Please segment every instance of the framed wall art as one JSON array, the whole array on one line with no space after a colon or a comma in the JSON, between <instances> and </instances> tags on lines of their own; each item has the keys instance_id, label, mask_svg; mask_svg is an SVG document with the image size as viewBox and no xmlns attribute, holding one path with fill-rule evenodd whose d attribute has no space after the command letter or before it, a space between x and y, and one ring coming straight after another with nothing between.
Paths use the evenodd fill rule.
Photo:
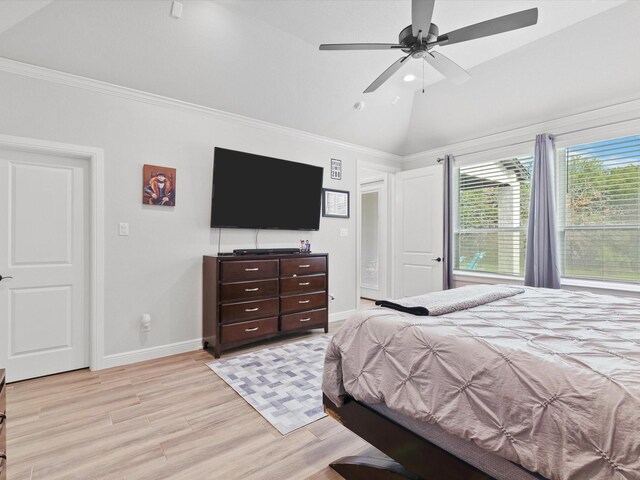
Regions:
<instances>
[{"instance_id":1,"label":"framed wall art","mask_svg":"<svg viewBox=\"0 0 640 480\"><path fill-rule=\"evenodd\" d=\"M349 218L350 214L349 195L349 191L336 190L332 189L323 189L322 194L322 214L324 217Z\"/></svg>"},{"instance_id":2,"label":"framed wall art","mask_svg":"<svg viewBox=\"0 0 640 480\"><path fill-rule=\"evenodd\" d=\"M175 206L176 198L176 168L171 168L145 164L143 167L143 204L147 205L170 206Z\"/></svg>"},{"instance_id":3,"label":"framed wall art","mask_svg":"<svg viewBox=\"0 0 640 480\"><path fill-rule=\"evenodd\" d=\"M331 179L340 180L341 180L342 176L342 161L338 159L331 159Z\"/></svg>"}]
</instances>

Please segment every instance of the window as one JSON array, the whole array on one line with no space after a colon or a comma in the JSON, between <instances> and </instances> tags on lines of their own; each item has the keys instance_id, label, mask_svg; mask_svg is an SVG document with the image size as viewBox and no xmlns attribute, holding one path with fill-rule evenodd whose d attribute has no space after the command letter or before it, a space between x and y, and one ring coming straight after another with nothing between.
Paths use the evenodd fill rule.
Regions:
<instances>
[{"instance_id":1,"label":"window","mask_svg":"<svg viewBox=\"0 0 640 480\"><path fill-rule=\"evenodd\" d=\"M640 135L570 147L558 153L558 212L562 277L622 282L640 282Z\"/></svg>"},{"instance_id":2,"label":"window","mask_svg":"<svg viewBox=\"0 0 640 480\"><path fill-rule=\"evenodd\" d=\"M494 273L517 276L524 276L525 252L530 194L530 183L532 168L532 157L528 156L458 168L456 177L457 191L457 209L454 227L454 268L458 270Z\"/></svg>"}]
</instances>

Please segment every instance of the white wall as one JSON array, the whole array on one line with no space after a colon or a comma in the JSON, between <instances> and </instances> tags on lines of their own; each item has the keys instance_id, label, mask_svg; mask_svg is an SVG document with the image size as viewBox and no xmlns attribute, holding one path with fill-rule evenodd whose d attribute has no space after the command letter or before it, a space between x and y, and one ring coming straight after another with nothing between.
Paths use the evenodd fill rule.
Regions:
<instances>
[{"instance_id":1,"label":"white wall","mask_svg":"<svg viewBox=\"0 0 640 480\"><path fill-rule=\"evenodd\" d=\"M311 241L313 251L330 253L330 290L337 297L330 307L332 314L356 309L356 240L357 160L378 163L393 163L383 154L273 127L260 126L257 122L238 121L202 111L190 111L127 98L115 89L109 94L5 72L0 72L0 133L79 145L103 148L105 161L105 356L193 340L201 338L201 256L217 253L218 231L209 228L213 151L218 146L322 166L326 169L324 186L352 191L352 216L349 220L322 218L319 232L260 231L260 246L297 247L302 237ZM141 202L142 166L146 163L177 168L177 199L175 208L143 206ZM254 246L255 230L222 230L222 251ZM343 160L343 179L335 182L329 178L331 157ZM152 330L147 334L140 333L139 316L144 313L152 314ZM118 236L118 222L130 223L130 237ZM349 237L338 237L340 227L349 227Z\"/></svg>"}]
</instances>

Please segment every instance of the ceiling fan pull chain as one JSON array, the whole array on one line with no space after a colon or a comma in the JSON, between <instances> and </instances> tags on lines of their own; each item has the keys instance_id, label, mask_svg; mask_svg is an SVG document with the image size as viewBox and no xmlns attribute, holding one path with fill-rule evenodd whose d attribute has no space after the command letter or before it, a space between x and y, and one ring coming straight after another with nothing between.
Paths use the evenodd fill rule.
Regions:
<instances>
[{"instance_id":1,"label":"ceiling fan pull chain","mask_svg":"<svg viewBox=\"0 0 640 480\"><path fill-rule=\"evenodd\" d=\"M425 91L425 86L424 69L424 64L425 62L423 60L422 65L422 92L424 95Z\"/></svg>"}]
</instances>

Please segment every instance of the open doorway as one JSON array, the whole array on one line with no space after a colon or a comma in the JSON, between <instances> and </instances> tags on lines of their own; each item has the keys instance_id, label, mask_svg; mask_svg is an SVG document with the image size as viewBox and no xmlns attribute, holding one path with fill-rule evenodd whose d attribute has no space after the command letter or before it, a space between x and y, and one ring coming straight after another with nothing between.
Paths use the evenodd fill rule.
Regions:
<instances>
[{"instance_id":1,"label":"open doorway","mask_svg":"<svg viewBox=\"0 0 640 480\"><path fill-rule=\"evenodd\" d=\"M361 184L360 195L361 212L360 219L360 274L361 284L360 288L361 306L365 306L376 300L387 298L388 257L387 234L387 180L385 175L381 177L376 177L365 183Z\"/></svg>"},{"instance_id":2,"label":"open doorway","mask_svg":"<svg viewBox=\"0 0 640 480\"><path fill-rule=\"evenodd\" d=\"M363 162L359 162L358 171L358 210L357 269L358 273L357 306L358 310L373 308L376 300L391 298L393 275L393 238L392 234L393 212L391 200L394 193L394 178L399 169L391 166L370 164Z\"/></svg>"}]
</instances>

